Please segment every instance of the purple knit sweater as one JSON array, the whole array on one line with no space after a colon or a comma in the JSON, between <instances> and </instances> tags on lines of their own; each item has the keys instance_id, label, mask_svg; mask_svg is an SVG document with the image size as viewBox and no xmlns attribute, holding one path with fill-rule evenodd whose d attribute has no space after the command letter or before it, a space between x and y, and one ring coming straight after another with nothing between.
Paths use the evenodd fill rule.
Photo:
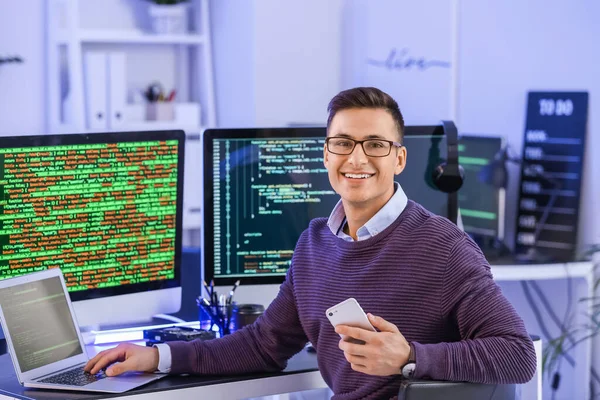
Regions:
<instances>
[{"instance_id":1,"label":"purple knit sweater","mask_svg":"<svg viewBox=\"0 0 600 400\"><path fill-rule=\"evenodd\" d=\"M224 338L211 341L177 342L169 343L172 353L172 373L229 374L280 370L286 366L287 359L302 349L309 339L317 350L319 369L324 379L335 394L334 399L390 398L398 394L400 376L376 377L353 371L338 346L339 338L325 315L326 309L350 297L356 298L365 311L380 316L396 325L408 341L414 343L416 362L415 378L492 383L521 383L529 381L535 372L536 360L533 345L526 332L522 321L493 280L489 265L476 245L454 225L444 218L432 214L410 200L405 210L388 228L372 238L356 242L347 242L335 236L329 229L324 218L314 219L300 238L293 256L292 265L277 297L255 324Z\"/></svg>"}]
</instances>

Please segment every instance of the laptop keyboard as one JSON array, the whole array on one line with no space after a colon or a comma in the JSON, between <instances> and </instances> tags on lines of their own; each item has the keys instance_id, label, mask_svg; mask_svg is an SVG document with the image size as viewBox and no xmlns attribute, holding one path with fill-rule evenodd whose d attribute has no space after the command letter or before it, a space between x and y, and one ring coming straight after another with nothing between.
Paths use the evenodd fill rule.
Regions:
<instances>
[{"instance_id":1,"label":"laptop keyboard","mask_svg":"<svg viewBox=\"0 0 600 400\"><path fill-rule=\"evenodd\" d=\"M65 385L76 386L84 386L97 381L107 377L103 371L93 375L84 371L81 367L78 367L50 377L49 377L39 381L39 382Z\"/></svg>"}]
</instances>

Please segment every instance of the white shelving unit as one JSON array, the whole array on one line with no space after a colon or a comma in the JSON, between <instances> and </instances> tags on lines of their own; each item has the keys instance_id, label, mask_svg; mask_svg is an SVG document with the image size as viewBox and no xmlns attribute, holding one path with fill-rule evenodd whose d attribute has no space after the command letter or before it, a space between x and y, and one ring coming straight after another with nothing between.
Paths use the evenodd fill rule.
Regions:
<instances>
[{"instance_id":1,"label":"white shelving unit","mask_svg":"<svg viewBox=\"0 0 600 400\"><path fill-rule=\"evenodd\" d=\"M137 31L123 30L108 31L104 30L80 30L80 39L82 43L110 43L133 44L161 44L184 45L202 45L206 43L206 36L202 34L195 34L175 35L171 34L159 35Z\"/></svg>"},{"instance_id":2,"label":"white shelving unit","mask_svg":"<svg viewBox=\"0 0 600 400\"><path fill-rule=\"evenodd\" d=\"M190 0L190 9L192 26L188 34L159 34L144 31L134 26L129 29L111 28L109 22L107 28L83 26L82 11L95 5L86 0L46 0L47 42L47 133L75 133L107 131L112 129L91 129L86 120L86 94L84 66L84 55L88 50L100 47L127 53L145 46L170 46L175 58L174 87L177 91L177 101L199 103L201 116L197 123L182 123L167 121L126 121L114 131L138 131L183 129L191 140L186 141L185 187L184 194L184 229L200 229L200 223L200 154L201 148L198 136L205 128L216 126L216 118L209 13L209 0ZM113 0L122 11L134 13L129 4L118 4L119 0ZM140 0L141 8L150 2Z\"/></svg>"}]
</instances>

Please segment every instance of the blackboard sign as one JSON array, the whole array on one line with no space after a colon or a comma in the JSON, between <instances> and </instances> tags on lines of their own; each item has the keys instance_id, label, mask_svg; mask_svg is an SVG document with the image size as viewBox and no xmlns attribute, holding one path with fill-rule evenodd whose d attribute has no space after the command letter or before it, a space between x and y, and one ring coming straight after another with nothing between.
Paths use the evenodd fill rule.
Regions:
<instances>
[{"instance_id":1,"label":"blackboard sign","mask_svg":"<svg viewBox=\"0 0 600 400\"><path fill-rule=\"evenodd\" d=\"M554 261L573 261L576 244L579 203L587 121L588 103L588 92L530 92L528 96L527 114L522 155L518 210L517 214L515 251L518 257L524 260L535 262Z\"/></svg>"}]
</instances>

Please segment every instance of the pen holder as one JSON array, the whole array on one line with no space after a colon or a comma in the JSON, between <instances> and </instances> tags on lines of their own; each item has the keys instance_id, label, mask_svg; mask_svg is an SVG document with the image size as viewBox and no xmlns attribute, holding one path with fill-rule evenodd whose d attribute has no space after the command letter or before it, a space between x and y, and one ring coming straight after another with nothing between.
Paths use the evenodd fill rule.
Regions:
<instances>
[{"instance_id":1,"label":"pen holder","mask_svg":"<svg viewBox=\"0 0 600 400\"><path fill-rule=\"evenodd\" d=\"M175 119L174 102L160 102L153 102L147 103L146 110L146 120L151 121L171 121Z\"/></svg>"},{"instance_id":2,"label":"pen holder","mask_svg":"<svg viewBox=\"0 0 600 400\"><path fill-rule=\"evenodd\" d=\"M237 312L237 306L234 302L233 304L223 306L213 305L208 306L203 304L199 304L199 320L200 328L209 331L214 331L215 325L218 329L219 337L229 334L235 330L232 324L234 317Z\"/></svg>"},{"instance_id":3,"label":"pen holder","mask_svg":"<svg viewBox=\"0 0 600 400\"><path fill-rule=\"evenodd\" d=\"M246 326L253 324L264 312L265 310L264 306L260 304L237 304L235 311L232 315L231 321L230 323L231 327L231 331L239 330Z\"/></svg>"}]
</instances>

